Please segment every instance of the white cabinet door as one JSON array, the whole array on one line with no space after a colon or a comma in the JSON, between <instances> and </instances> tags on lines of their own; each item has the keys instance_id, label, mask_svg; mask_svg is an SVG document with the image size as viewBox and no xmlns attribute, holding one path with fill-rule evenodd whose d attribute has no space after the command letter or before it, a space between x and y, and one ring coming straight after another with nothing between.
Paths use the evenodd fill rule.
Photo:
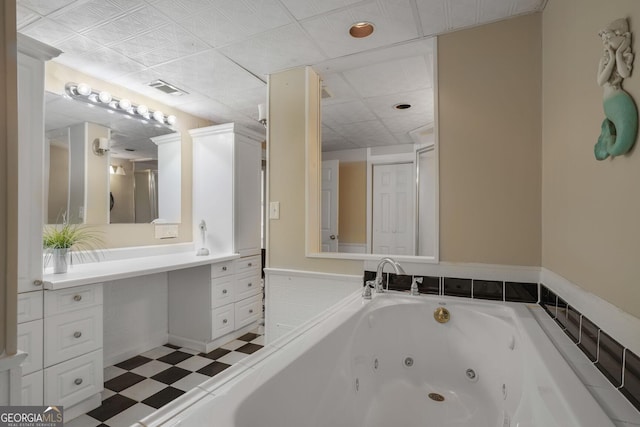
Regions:
<instances>
[{"instance_id":1,"label":"white cabinet door","mask_svg":"<svg viewBox=\"0 0 640 427\"><path fill-rule=\"evenodd\" d=\"M26 292L41 288L42 270L42 235L43 211L44 129L43 97L44 93L44 61L19 53L18 58L18 195L18 233L20 237L18 243L18 292Z\"/></svg>"},{"instance_id":2,"label":"white cabinet door","mask_svg":"<svg viewBox=\"0 0 640 427\"><path fill-rule=\"evenodd\" d=\"M18 334L17 338L18 342L18 348L28 354L22 365L22 374L25 375L43 369L43 319L39 319L29 322L18 324Z\"/></svg>"},{"instance_id":3,"label":"white cabinet door","mask_svg":"<svg viewBox=\"0 0 640 427\"><path fill-rule=\"evenodd\" d=\"M261 217L261 164L262 160L261 147L257 141L248 139L242 135L236 135L235 142L235 154L236 164L234 188L234 199L235 203L234 212L235 229L234 244L234 251L242 256L252 255L260 253L261 245L260 237Z\"/></svg>"},{"instance_id":4,"label":"white cabinet door","mask_svg":"<svg viewBox=\"0 0 640 427\"><path fill-rule=\"evenodd\" d=\"M102 349L91 353L63 362L46 369L44 375L44 400L50 405L56 405L71 406L99 392L103 389L103 366Z\"/></svg>"},{"instance_id":5,"label":"white cabinet door","mask_svg":"<svg viewBox=\"0 0 640 427\"><path fill-rule=\"evenodd\" d=\"M43 405L43 371L40 370L28 375L23 376L21 380L22 382L22 388L21 405L32 406L38 406Z\"/></svg>"}]
</instances>

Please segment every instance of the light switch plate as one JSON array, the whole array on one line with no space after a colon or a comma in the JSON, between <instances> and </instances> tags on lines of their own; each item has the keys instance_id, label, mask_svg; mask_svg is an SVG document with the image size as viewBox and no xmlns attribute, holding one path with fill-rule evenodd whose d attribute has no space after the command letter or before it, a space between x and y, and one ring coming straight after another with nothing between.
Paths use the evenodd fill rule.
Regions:
<instances>
[{"instance_id":1,"label":"light switch plate","mask_svg":"<svg viewBox=\"0 0 640 427\"><path fill-rule=\"evenodd\" d=\"M274 202L270 202L269 209L269 217L270 219L274 219L276 220L280 218L280 203L276 201Z\"/></svg>"},{"instance_id":2,"label":"light switch plate","mask_svg":"<svg viewBox=\"0 0 640 427\"><path fill-rule=\"evenodd\" d=\"M172 224L165 224L161 225L155 225L155 239L161 239L178 238L178 225Z\"/></svg>"}]
</instances>

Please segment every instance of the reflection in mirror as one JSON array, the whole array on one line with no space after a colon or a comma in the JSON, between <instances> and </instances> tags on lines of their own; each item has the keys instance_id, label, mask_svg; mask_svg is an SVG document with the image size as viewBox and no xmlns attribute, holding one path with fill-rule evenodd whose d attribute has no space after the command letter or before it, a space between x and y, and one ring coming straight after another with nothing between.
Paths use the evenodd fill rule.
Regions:
<instances>
[{"instance_id":1,"label":"reflection in mirror","mask_svg":"<svg viewBox=\"0 0 640 427\"><path fill-rule=\"evenodd\" d=\"M59 223L65 220L72 223L104 224L109 223L148 223L153 221L180 222L180 211L175 206L180 206L180 139L179 134L164 126L142 121L63 96L46 92L45 125L47 140L47 191L47 223ZM171 165L164 180L158 177L164 173L158 167L159 146L151 139L167 134L177 135L173 140L178 150L171 149ZM101 153L93 147L101 137L109 150ZM163 216L159 206L165 198L165 204L171 206L170 214ZM159 182L170 182L163 190Z\"/></svg>"},{"instance_id":2,"label":"reflection in mirror","mask_svg":"<svg viewBox=\"0 0 640 427\"><path fill-rule=\"evenodd\" d=\"M434 125L434 65L435 40L423 40L401 46L357 55L338 63L330 63L322 70L322 183L320 202L321 252L328 252L437 257L437 150Z\"/></svg>"}]
</instances>

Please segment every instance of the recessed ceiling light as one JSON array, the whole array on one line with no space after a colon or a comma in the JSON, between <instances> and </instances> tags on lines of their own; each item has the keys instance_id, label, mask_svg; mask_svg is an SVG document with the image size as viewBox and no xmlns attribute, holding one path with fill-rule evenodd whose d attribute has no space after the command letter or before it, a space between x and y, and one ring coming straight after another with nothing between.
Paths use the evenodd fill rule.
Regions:
<instances>
[{"instance_id":1,"label":"recessed ceiling light","mask_svg":"<svg viewBox=\"0 0 640 427\"><path fill-rule=\"evenodd\" d=\"M411 105L409 104L404 103L400 103L395 105L394 104L393 108L399 110L405 110L411 108Z\"/></svg>"},{"instance_id":2,"label":"recessed ceiling light","mask_svg":"<svg viewBox=\"0 0 640 427\"><path fill-rule=\"evenodd\" d=\"M349 30L350 35L355 38L364 38L369 36L373 33L374 29L373 24L369 22L364 21L362 22L358 22L352 25Z\"/></svg>"}]
</instances>

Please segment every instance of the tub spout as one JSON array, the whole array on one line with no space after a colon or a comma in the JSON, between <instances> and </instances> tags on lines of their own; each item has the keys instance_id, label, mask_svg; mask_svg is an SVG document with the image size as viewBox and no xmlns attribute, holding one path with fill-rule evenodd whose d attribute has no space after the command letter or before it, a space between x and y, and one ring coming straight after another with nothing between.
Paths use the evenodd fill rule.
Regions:
<instances>
[{"instance_id":1,"label":"tub spout","mask_svg":"<svg viewBox=\"0 0 640 427\"><path fill-rule=\"evenodd\" d=\"M382 259L381 260L377 267L375 282L375 291L380 293L384 292L383 283L383 269L386 264L390 264L394 270L397 275L405 274L403 269L398 262L391 258L387 257ZM387 291L388 289L388 281L387 283Z\"/></svg>"}]
</instances>

